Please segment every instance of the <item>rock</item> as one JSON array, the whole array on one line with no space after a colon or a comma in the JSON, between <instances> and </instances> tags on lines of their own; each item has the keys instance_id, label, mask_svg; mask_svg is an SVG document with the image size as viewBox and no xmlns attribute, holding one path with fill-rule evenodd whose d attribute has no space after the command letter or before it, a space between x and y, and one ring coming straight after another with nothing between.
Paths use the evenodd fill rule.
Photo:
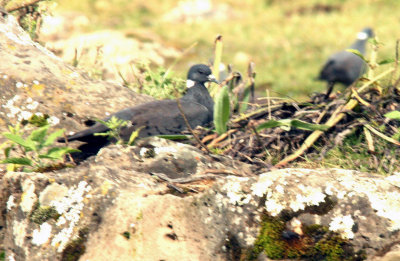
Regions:
<instances>
[{"instance_id":1,"label":"rock","mask_svg":"<svg viewBox=\"0 0 400 261\"><path fill-rule=\"evenodd\" d=\"M167 22L180 23L195 23L207 21L219 21L219 22L227 20L233 17L237 16L231 9L227 4L214 4L209 0L187 0L185 1L179 1L177 6L165 14L164 14L162 19Z\"/></svg>"},{"instance_id":2,"label":"rock","mask_svg":"<svg viewBox=\"0 0 400 261\"><path fill-rule=\"evenodd\" d=\"M66 39L61 39L56 41L46 42L46 47L58 54L65 62L71 62L75 56L75 52L77 52L78 64L79 68L92 68L98 74L100 73L103 80L110 80L119 82L123 81L119 74L123 75L124 79L130 82L136 82L136 77L134 73L139 74L139 70L134 66L141 63L148 63L164 67L166 59L174 59L178 57L180 52L174 48L165 46L157 42L141 42L134 38L130 37L131 33L127 33L108 30L70 36Z\"/></svg>"},{"instance_id":3,"label":"rock","mask_svg":"<svg viewBox=\"0 0 400 261\"><path fill-rule=\"evenodd\" d=\"M5 131L8 123L14 125L22 119L28 119L34 114L40 113L52 116L52 123L58 127L64 127L71 131L81 130L86 126L82 123L88 119L102 118L108 113L112 113L127 107L153 100L151 97L139 95L122 86L108 82L91 80L86 74L67 65L52 53L29 38L28 34L21 29L13 16L0 17L0 53L3 61L0 65L0 84L2 91L0 98L0 132Z\"/></svg>"},{"instance_id":4,"label":"rock","mask_svg":"<svg viewBox=\"0 0 400 261\"><path fill-rule=\"evenodd\" d=\"M166 66L166 61L178 58L182 53L175 48L163 45L160 37L151 32L134 28L129 30L119 31L105 30L87 33L81 30L91 23L89 19L82 14L70 12L60 12L52 16L45 16L43 19L43 24L41 28L39 40L45 43L46 48L51 50L68 63L72 63L76 58L77 68L83 68L92 75L105 80L117 82L122 84L124 82L120 75L127 81L131 83L136 83L141 72L137 65L147 63L158 66ZM109 5L108 1L102 1L101 4ZM99 0L96 5L100 3Z\"/></svg>"},{"instance_id":5,"label":"rock","mask_svg":"<svg viewBox=\"0 0 400 261\"><path fill-rule=\"evenodd\" d=\"M75 260L208 260L229 260L235 256L245 256L257 240L266 212L270 218L282 220L288 224L295 218L301 223L305 232L307 226L318 224L337 232L352 248L354 252L363 251L370 259L399 240L398 229L400 225L399 213L400 209L400 193L390 178L340 169L324 170L291 169L270 171L256 176L251 174L249 166L221 156L218 161L189 146L150 137L137 146L127 147L114 145L102 149L97 156L72 169L65 169L50 173L8 173L2 178L0 204L5 222L4 245L7 257L17 260L57 260L79 253ZM50 204L54 211L32 221L32 217L50 210L38 205L56 188L62 188L59 196L55 196ZM154 153L142 153L146 149L153 148ZM260 260L265 260L266 254L259 254Z\"/></svg>"}]
</instances>

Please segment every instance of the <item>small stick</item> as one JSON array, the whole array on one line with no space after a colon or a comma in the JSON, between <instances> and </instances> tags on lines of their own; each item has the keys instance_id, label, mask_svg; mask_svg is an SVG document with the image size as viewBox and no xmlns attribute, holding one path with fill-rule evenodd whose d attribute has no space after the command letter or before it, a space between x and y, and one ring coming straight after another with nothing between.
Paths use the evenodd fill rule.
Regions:
<instances>
[{"instance_id":1,"label":"small stick","mask_svg":"<svg viewBox=\"0 0 400 261\"><path fill-rule=\"evenodd\" d=\"M188 121L183 111L181 103L179 98L177 99L176 99L179 111L180 111L181 115L183 118L186 125L188 129L196 140L200 146L204 148L207 152L209 154L211 154L211 152L204 143L202 143L198 136L195 134Z\"/></svg>"}]
</instances>

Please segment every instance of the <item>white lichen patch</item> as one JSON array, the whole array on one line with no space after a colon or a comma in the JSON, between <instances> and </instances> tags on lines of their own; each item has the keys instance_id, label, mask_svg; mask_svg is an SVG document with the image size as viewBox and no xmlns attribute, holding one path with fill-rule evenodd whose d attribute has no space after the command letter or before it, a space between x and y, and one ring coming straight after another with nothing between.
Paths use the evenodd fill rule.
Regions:
<instances>
[{"instance_id":1,"label":"white lichen patch","mask_svg":"<svg viewBox=\"0 0 400 261\"><path fill-rule=\"evenodd\" d=\"M31 97L29 97L24 101L19 102L23 105L19 105L15 104L17 102L21 100L21 96L17 95L15 95L15 96L7 101L6 104L2 105L2 106L7 112L7 117L11 119L16 119L19 121L25 120L29 120L35 112L39 105L38 101L34 101ZM22 82L21 84L20 82L16 85L21 86Z\"/></svg>"},{"instance_id":2,"label":"white lichen patch","mask_svg":"<svg viewBox=\"0 0 400 261\"><path fill-rule=\"evenodd\" d=\"M92 189L90 185L88 185L86 181L81 181L78 186L74 186L69 189L67 195L60 200L55 200L51 202L51 206L53 206L61 216L58 220L56 224L58 226L67 225L67 227L63 228L59 233L55 235L50 245L57 247L57 251L59 252L63 251L80 219L81 212L84 206L84 194L89 192Z\"/></svg>"},{"instance_id":3,"label":"white lichen patch","mask_svg":"<svg viewBox=\"0 0 400 261\"><path fill-rule=\"evenodd\" d=\"M266 204L265 202L265 207L269 214L273 215L271 216L276 216L285 208L281 201L282 200L277 200L271 197L267 197Z\"/></svg>"},{"instance_id":4,"label":"white lichen patch","mask_svg":"<svg viewBox=\"0 0 400 261\"><path fill-rule=\"evenodd\" d=\"M341 236L347 239L352 239L354 238L354 234L352 230L352 228L354 225L354 221L350 215L345 215L347 216L338 216L332 219L331 223L329 225L329 229L332 231L338 232L342 235Z\"/></svg>"},{"instance_id":5,"label":"white lichen patch","mask_svg":"<svg viewBox=\"0 0 400 261\"><path fill-rule=\"evenodd\" d=\"M161 153L176 153L178 152L176 148L172 147L155 147L154 150L155 154L157 154L157 155Z\"/></svg>"},{"instance_id":6,"label":"white lichen patch","mask_svg":"<svg viewBox=\"0 0 400 261\"><path fill-rule=\"evenodd\" d=\"M36 245L41 245L47 242L49 239L51 235L51 231L52 229L51 225L46 222L45 222L41 224L39 229L35 229L33 232L32 239L32 243Z\"/></svg>"},{"instance_id":7,"label":"white lichen patch","mask_svg":"<svg viewBox=\"0 0 400 261\"><path fill-rule=\"evenodd\" d=\"M285 177L286 171L278 172L275 177L271 176L271 173L261 174L258 181L251 186L252 194L259 197L266 196L265 208L272 216L276 216L287 207L294 211L304 210L308 206L316 206L325 201L326 195L321 188L313 186L305 186L302 184L298 184L298 190L292 191L286 191L285 187L288 183ZM332 194L332 187L327 191ZM274 181L277 176L279 179ZM293 173L291 173L292 177L293 179Z\"/></svg>"},{"instance_id":8,"label":"white lichen patch","mask_svg":"<svg viewBox=\"0 0 400 261\"><path fill-rule=\"evenodd\" d=\"M48 122L51 126L55 126L55 125L59 124L60 120L60 119L54 116L50 116L47 120Z\"/></svg>"},{"instance_id":9,"label":"white lichen patch","mask_svg":"<svg viewBox=\"0 0 400 261\"><path fill-rule=\"evenodd\" d=\"M273 183L269 177L268 174L263 174L259 176L259 178L258 182L254 183L251 188L252 192L252 194L258 196L258 197L262 197L266 194L270 187Z\"/></svg>"},{"instance_id":10,"label":"white lichen patch","mask_svg":"<svg viewBox=\"0 0 400 261\"><path fill-rule=\"evenodd\" d=\"M252 197L251 194L246 193L242 190L241 183L242 182L248 179L246 178L232 177L228 177L227 180L222 188L222 191L226 192L227 197L229 201L229 203L234 204L242 205L247 204L249 203Z\"/></svg>"},{"instance_id":11,"label":"white lichen patch","mask_svg":"<svg viewBox=\"0 0 400 261\"><path fill-rule=\"evenodd\" d=\"M12 227L13 231L14 241L17 246L22 247L24 244L25 237L26 235L26 231L28 227L27 221L26 220L22 220L21 222L15 220L14 222L13 220L13 225Z\"/></svg>"},{"instance_id":12,"label":"white lichen patch","mask_svg":"<svg viewBox=\"0 0 400 261\"><path fill-rule=\"evenodd\" d=\"M400 229L400 203L399 205L400 199L400 193L396 192L388 192L379 194L378 193L372 194L367 194L368 198L371 203L371 207L377 210L376 214L382 217L388 218L391 222L390 230L396 230Z\"/></svg>"},{"instance_id":13,"label":"white lichen patch","mask_svg":"<svg viewBox=\"0 0 400 261\"><path fill-rule=\"evenodd\" d=\"M34 205L37 200L37 197L34 191L35 191L35 186L34 182L28 179L26 179L23 181L22 188L23 192L21 196L21 199L20 206L23 212L28 213L30 213L32 210Z\"/></svg>"},{"instance_id":14,"label":"white lichen patch","mask_svg":"<svg viewBox=\"0 0 400 261\"><path fill-rule=\"evenodd\" d=\"M11 211L12 207L15 207L16 205L15 201L14 203L15 197L12 195L11 195L8 200L7 203L7 210L10 211Z\"/></svg>"}]
</instances>

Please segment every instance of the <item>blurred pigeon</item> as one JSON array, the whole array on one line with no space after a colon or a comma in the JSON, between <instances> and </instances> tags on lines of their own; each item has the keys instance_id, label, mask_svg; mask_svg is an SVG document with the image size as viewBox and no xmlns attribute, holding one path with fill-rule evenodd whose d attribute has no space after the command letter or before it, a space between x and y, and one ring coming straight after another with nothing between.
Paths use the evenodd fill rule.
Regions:
<instances>
[{"instance_id":1,"label":"blurred pigeon","mask_svg":"<svg viewBox=\"0 0 400 261\"><path fill-rule=\"evenodd\" d=\"M323 80L328 82L328 89L325 98L329 98L329 96L336 82L338 82L348 86L355 82L366 70L366 64L360 57L353 53L346 51L341 51L336 53L331 56L323 67L321 71L318 79ZM365 55L366 42L370 38L374 36L373 30L370 28L365 28L357 34L357 38L355 42L347 48L350 49L354 49L359 51L363 55Z\"/></svg>"},{"instance_id":2,"label":"blurred pigeon","mask_svg":"<svg viewBox=\"0 0 400 261\"><path fill-rule=\"evenodd\" d=\"M173 99L171 100L159 100L146 103L122 110L104 119L104 121L108 121L113 116L129 122L127 127L122 128L120 132L120 137L127 141L135 130L142 126L144 127L139 133L139 137L143 137L157 135L170 135L179 134L187 128L184 120L178 107L177 100ZM185 95L179 99L183 111L191 127L201 126L213 121L213 101L207 89L204 84L206 82L218 82L212 74L210 68L206 65L198 64L191 67L187 76L187 85L188 89ZM103 146L107 144L107 137L93 135L96 133L103 133L109 130L106 126L98 122L90 128L66 137L68 141L78 140L94 146L98 145ZM59 142L65 142L65 139L59 139Z\"/></svg>"}]
</instances>

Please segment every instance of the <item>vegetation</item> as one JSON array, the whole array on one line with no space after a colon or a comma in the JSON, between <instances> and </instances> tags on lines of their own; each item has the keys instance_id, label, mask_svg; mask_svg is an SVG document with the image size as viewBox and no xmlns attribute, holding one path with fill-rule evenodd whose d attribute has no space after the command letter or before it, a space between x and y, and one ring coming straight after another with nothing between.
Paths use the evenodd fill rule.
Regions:
<instances>
[{"instance_id":1,"label":"vegetation","mask_svg":"<svg viewBox=\"0 0 400 261\"><path fill-rule=\"evenodd\" d=\"M51 169L60 167L60 163L63 162L65 154L80 151L67 147L55 147L54 144L57 138L62 136L65 130L58 130L51 133L47 133L50 127L48 124L34 129L27 130L27 127L22 129L20 124L18 124L14 127L9 125L9 132L1 133L7 140L0 147L4 149L5 159L1 160L0 163L7 164L7 170L14 171L22 170L28 172L35 171L42 172ZM29 134L25 133L30 130Z\"/></svg>"},{"instance_id":2,"label":"vegetation","mask_svg":"<svg viewBox=\"0 0 400 261\"><path fill-rule=\"evenodd\" d=\"M355 253L349 240L343 238L337 233L331 231L326 227L319 225L312 225L303 227L304 235L299 235L289 238L282 235L285 233L285 222L277 218L266 216L262 222L260 232L252 250L248 251L248 256L241 260L257 260L258 255L263 251L267 257L274 259L283 259L287 258L291 259L320 260L338 261L345 260L350 261L365 260L365 253Z\"/></svg>"},{"instance_id":3,"label":"vegetation","mask_svg":"<svg viewBox=\"0 0 400 261\"><path fill-rule=\"evenodd\" d=\"M134 132L133 131L128 142L124 141L120 134L121 129L127 127L130 121L126 121L118 118L114 116L112 116L108 121L104 121L99 119L97 119L97 121L104 125L109 129L107 132L103 133L96 133L93 135L98 136L104 136L110 139L115 141L118 144L123 144L127 143L128 145L132 145L135 140L139 135L140 132L143 127L141 127L137 128Z\"/></svg>"},{"instance_id":4,"label":"vegetation","mask_svg":"<svg viewBox=\"0 0 400 261\"><path fill-rule=\"evenodd\" d=\"M220 34L224 37L225 46L222 61L234 65L236 70L245 71L248 64L246 57L255 62L257 74L256 87L260 95L264 96L267 88L272 96L289 97L298 100L305 100L312 92L325 90L326 84L315 80L322 65L329 55L350 45L358 31L366 26L372 26L379 37L385 44L381 49L382 59L392 56L398 31L392 25L398 23L394 14L400 11L400 2L395 0L352 0L314 0L278 1L272 0L258 1L254 0L246 1L231 0L213 1L213 8L218 9L218 4L227 4L230 18L222 21L206 20L199 23L177 23L165 22L162 16L176 6L177 1L165 1L149 0L145 2L123 0L115 1L84 1L72 0L59 2L59 10L77 10L89 16L91 22L89 30L109 28L121 30L138 31L143 30L160 36L164 44L183 49L197 41L197 46L178 62L175 69L184 78L189 62L206 62L213 56L211 39Z\"/></svg>"},{"instance_id":5,"label":"vegetation","mask_svg":"<svg viewBox=\"0 0 400 261\"><path fill-rule=\"evenodd\" d=\"M137 79L137 83L133 83L127 82L124 78L124 86L132 89L140 93L146 94L154 97L158 99L172 99L176 98L177 93L182 94L186 90L185 81L181 78L175 77L173 72L170 68L166 69L162 67L157 68L157 70L153 70L148 64L142 64L138 66L142 74L136 74L135 77ZM122 78L124 77L121 75Z\"/></svg>"},{"instance_id":6,"label":"vegetation","mask_svg":"<svg viewBox=\"0 0 400 261\"><path fill-rule=\"evenodd\" d=\"M42 16L47 13L50 1L52 0L32 0L28 1L14 0L2 0L0 3L0 7L16 16L17 19L20 25L24 30L28 32L30 36L33 40L37 40L38 35L40 27L42 20Z\"/></svg>"}]
</instances>

